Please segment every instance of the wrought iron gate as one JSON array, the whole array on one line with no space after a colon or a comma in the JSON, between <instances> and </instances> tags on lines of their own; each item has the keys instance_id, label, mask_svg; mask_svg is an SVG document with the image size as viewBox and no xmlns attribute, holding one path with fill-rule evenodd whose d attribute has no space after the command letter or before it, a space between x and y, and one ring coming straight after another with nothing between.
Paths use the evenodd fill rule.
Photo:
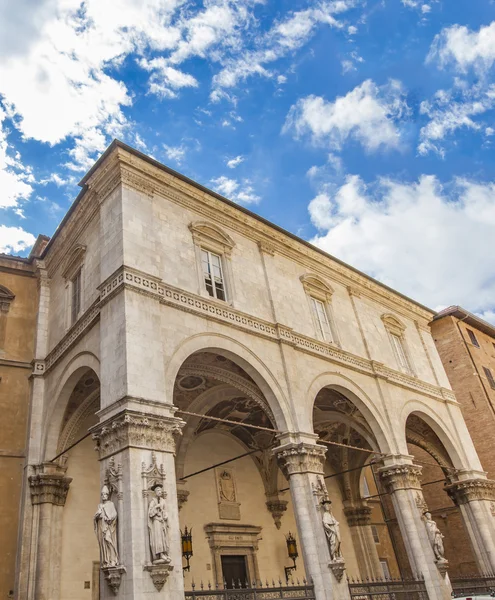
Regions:
<instances>
[{"instance_id":1,"label":"wrought iron gate","mask_svg":"<svg viewBox=\"0 0 495 600\"><path fill-rule=\"evenodd\" d=\"M415 579L408 579L356 580L352 579L348 581L350 594L352 600L428 600L424 579L417 580Z\"/></svg>"},{"instance_id":2,"label":"wrought iron gate","mask_svg":"<svg viewBox=\"0 0 495 600\"><path fill-rule=\"evenodd\" d=\"M454 577L451 578L451 582L453 590L453 598L461 596L470 596L486 594L495 595L495 576L467 576L458 578Z\"/></svg>"},{"instance_id":3,"label":"wrought iron gate","mask_svg":"<svg viewBox=\"0 0 495 600\"><path fill-rule=\"evenodd\" d=\"M267 581L265 585L261 582L245 583L243 586L240 582L229 590L225 585L218 586L206 585L192 586L192 590L185 591L185 600L275 600L279 599L296 600L315 600L314 590L314 586L305 581L301 584L293 585L285 585L279 580L276 584L273 580L271 586Z\"/></svg>"}]
</instances>

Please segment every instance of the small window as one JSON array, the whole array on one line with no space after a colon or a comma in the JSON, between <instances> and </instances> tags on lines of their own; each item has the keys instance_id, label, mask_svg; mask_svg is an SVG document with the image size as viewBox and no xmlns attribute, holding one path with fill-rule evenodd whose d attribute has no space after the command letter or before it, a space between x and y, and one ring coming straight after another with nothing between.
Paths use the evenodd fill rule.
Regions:
<instances>
[{"instance_id":1,"label":"small window","mask_svg":"<svg viewBox=\"0 0 495 600\"><path fill-rule=\"evenodd\" d=\"M332 335L327 313L325 306L323 302L315 298L311 297L311 301L315 320L317 327L318 336L323 340L328 342L332 342Z\"/></svg>"},{"instance_id":2,"label":"small window","mask_svg":"<svg viewBox=\"0 0 495 600\"><path fill-rule=\"evenodd\" d=\"M383 577L386 579L391 579L391 577L388 563L387 559L381 559L380 557L380 564L382 569Z\"/></svg>"},{"instance_id":3,"label":"small window","mask_svg":"<svg viewBox=\"0 0 495 600\"><path fill-rule=\"evenodd\" d=\"M467 329L467 332L469 336L471 342L475 347L480 348L479 343L473 331L469 329Z\"/></svg>"},{"instance_id":4,"label":"small window","mask_svg":"<svg viewBox=\"0 0 495 600\"><path fill-rule=\"evenodd\" d=\"M390 335L399 365L402 369L408 372L411 371L408 359L405 350L402 338L395 334L391 333Z\"/></svg>"},{"instance_id":5,"label":"small window","mask_svg":"<svg viewBox=\"0 0 495 600\"><path fill-rule=\"evenodd\" d=\"M209 295L219 300L226 301L225 287L221 260L220 256L209 251L202 249L201 252L203 273L206 289Z\"/></svg>"},{"instance_id":6,"label":"small window","mask_svg":"<svg viewBox=\"0 0 495 600\"><path fill-rule=\"evenodd\" d=\"M371 528L374 542L376 543L374 544L378 544L380 543L380 539L378 533L377 527L375 525L371 525Z\"/></svg>"},{"instance_id":7,"label":"small window","mask_svg":"<svg viewBox=\"0 0 495 600\"><path fill-rule=\"evenodd\" d=\"M363 498L367 498L371 495L366 477L363 477L362 482L362 496Z\"/></svg>"},{"instance_id":8,"label":"small window","mask_svg":"<svg viewBox=\"0 0 495 600\"><path fill-rule=\"evenodd\" d=\"M483 367L486 377L492 389L495 389L495 380L493 375L490 369L486 367Z\"/></svg>"},{"instance_id":9,"label":"small window","mask_svg":"<svg viewBox=\"0 0 495 600\"><path fill-rule=\"evenodd\" d=\"M71 281L71 323L73 324L76 322L80 312L81 306L81 271L80 269Z\"/></svg>"},{"instance_id":10,"label":"small window","mask_svg":"<svg viewBox=\"0 0 495 600\"><path fill-rule=\"evenodd\" d=\"M492 342L493 348L495 351L495 342Z\"/></svg>"}]
</instances>

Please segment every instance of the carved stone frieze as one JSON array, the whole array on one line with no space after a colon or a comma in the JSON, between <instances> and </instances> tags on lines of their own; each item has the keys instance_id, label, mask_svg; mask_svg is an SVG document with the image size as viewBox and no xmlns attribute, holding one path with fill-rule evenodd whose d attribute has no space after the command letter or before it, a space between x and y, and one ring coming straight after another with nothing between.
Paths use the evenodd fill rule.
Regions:
<instances>
[{"instance_id":1,"label":"carved stone frieze","mask_svg":"<svg viewBox=\"0 0 495 600\"><path fill-rule=\"evenodd\" d=\"M165 417L129 410L125 410L118 414L92 428L92 436L96 443L96 449L99 453L100 459L106 458L128 447L133 447L171 453L175 453L176 439L181 433L181 429L184 423L182 420L172 417Z\"/></svg>"},{"instance_id":2,"label":"carved stone frieze","mask_svg":"<svg viewBox=\"0 0 495 600\"><path fill-rule=\"evenodd\" d=\"M275 448L274 453L281 469L288 480L292 474L310 473L323 474L323 467L325 460L327 449L321 445L304 443L295 443L286 445L279 449Z\"/></svg>"},{"instance_id":3,"label":"carved stone frieze","mask_svg":"<svg viewBox=\"0 0 495 600\"><path fill-rule=\"evenodd\" d=\"M30 487L32 504L35 505L46 503L53 504L59 506L64 506L66 501L67 495L72 478L65 477L66 468L53 463L45 463L35 467L36 474L29 477L29 483Z\"/></svg>"},{"instance_id":4,"label":"carved stone frieze","mask_svg":"<svg viewBox=\"0 0 495 600\"><path fill-rule=\"evenodd\" d=\"M350 527L371 525L371 517L372 509L370 506L362 504L358 506L349 506L344 508L344 513L346 517L348 524Z\"/></svg>"},{"instance_id":5,"label":"carved stone frieze","mask_svg":"<svg viewBox=\"0 0 495 600\"><path fill-rule=\"evenodd\" d=\"M287 509L288 501L280 500L276 499L266 501L267 510L271 513L275 523L278 530L281 526L281 520L284 513Z\"/></svg>"},{"instance_id":6,"label":"carved stone frieze","mask_svg":"<svg viewBox=\"0 0 495 600\"><path fill-rule=\"evenodd\" d=\"M416 489L421 490L421 484L420 479L422 471L422 467L414 464L404 464L402 465L394 465L380 468L378 471L380 479L385 488L388 493L392 493L398 490L405 489Z\"/></svg>"},{"instance_id":7,"label":"carved stone frieze","mask_svg":"<svg viewBox=\"0 0 495 600\"><path fill-rule=\"evenodd\" d=\"M495 481L486 479L470 479L460 481L447 485L444 489L455 504L460 505L476 500L486 500L491 502L495 501Z\"/></svg>"},{"instance_id":8,"label":"carved stone frieze","mask_svg":"<svg viewBox=\"0 0 495 600\"><path fill-rule=\"evenodd\" d=\"M162 564L150 565L145 565L143 568L144 570L149 572L154 585L157 590L161 591L168 578L174 567L172 565Z\"/></svg>"}]
</instances>

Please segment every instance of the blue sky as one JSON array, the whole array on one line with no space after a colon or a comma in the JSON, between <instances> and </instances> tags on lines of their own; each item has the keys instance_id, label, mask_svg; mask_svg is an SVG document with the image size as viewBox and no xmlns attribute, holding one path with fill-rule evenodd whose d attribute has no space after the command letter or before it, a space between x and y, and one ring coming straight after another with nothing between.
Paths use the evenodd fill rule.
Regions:
<instances>
[{"instance_id":1,"label":"blue sky","mask_svg":"<svg viewBox=\"0 0 495 600\"><path fill-rule=\"evenodd\" d=\"M26 255L37 233L52 234L78 192L77 182L115 136L434 309L457 303L495 323L495 262L492 257L495 228L495 3L491 0L291 0L205 0L199 3L182 0L0 0L0 251Z\"/></svg>"}]
</instances>

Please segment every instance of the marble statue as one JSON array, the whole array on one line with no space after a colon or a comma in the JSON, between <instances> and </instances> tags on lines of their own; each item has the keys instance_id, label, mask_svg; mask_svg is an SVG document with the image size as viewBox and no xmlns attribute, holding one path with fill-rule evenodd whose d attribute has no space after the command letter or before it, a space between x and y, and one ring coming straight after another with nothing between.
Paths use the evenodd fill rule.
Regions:
<instances>
[{"instance_id":1,"label":"marble statue","mask_svg":"<svg viewBox=\"0 0 495 600\"><path fill-rule=\"evenodd\" d=\"M94 526L95 532L100 548L100 562L102 568L109 567L114 567L119 565L119 559L117 545L117 512L114 503L109 499L110 495L109 488L105 484L101 491L101 502L94 517Z\"/></svg>"},{"instance_id":2,"label":"marble statue","mask_svg":"<svg viewBox=\"0 0 495 600\"><path fill-rule=\"evenodd\" d=\"M323 513L322 520L329 548L331 561L334 561L342 559L341 546L341 539L339 522L337 520L333 515L330 507L331 501L329 500L322 500Z\"/></svg>"},{"instance_id":3,"label":"marble statue","mask_svg":"<svg viewBox=\"0 0 495 600\"><path fill-rule=\"evenodd\" d=\"M433 549L434 554L437 561L444 561L445 559L444 552L445 554L443 540L444 536L439 529L435 521L433 521L431 513L427 510L424 514L425 519L425 523L430 543Z\"/></svg>"},{"instance_id":4,"label":"marble statue","mask_svg":"<svg viewBox=\"0 0 495 600\"><path fill-rule=\"evenodd\" d=\"M220 486L220 500L228 502L235 502L235 489L232 474L227 471L223 471L220 476L219 482Z\"/></svg>"},{"instance_id":5,"label":"marble statue","mask_svg":"<svg viewBox=\"0 0 495 600\"><path fill-rule=\"evenodd\" d=\"M168 517L166 510L166 505L163 496L163 487L160 485L156 485L152 488L155 493L155 497L150 502L148 510L148 525L150 540L150 545L152 560L153 564L168 564L171 560L169 554Z\"/></svg>"}]
</instances>

